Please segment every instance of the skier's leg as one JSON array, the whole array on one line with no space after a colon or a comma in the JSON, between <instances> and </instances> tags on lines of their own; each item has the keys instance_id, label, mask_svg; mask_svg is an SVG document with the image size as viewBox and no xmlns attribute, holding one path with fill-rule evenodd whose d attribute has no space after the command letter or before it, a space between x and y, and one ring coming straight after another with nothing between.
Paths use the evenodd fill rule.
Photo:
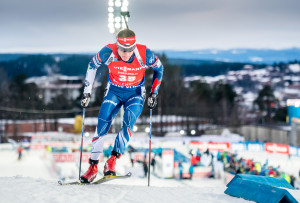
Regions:
<instances>
[{"instance_id":1,"label":"skier's leg","mask_svg":"<svg viewBox=\"0 0 300 203\"><path fill-rule=\"evenodd\" d=\"M115 168L116 163L116 159L120 157L124 152L127 144L131 136L131 132L136 121L136 120L141 113L143 108L144 99L140 96L135 96L125 102L124 107L124 111L123 124L122 128L118 134L116 138L114 148L111 154L111 156L107 161L104 167L104 171L103 172L105 176L108 175L116 175Z\"/></svg>"},{"instance_id":2,"label":"skier's leg","mask_svg":"<svg viewBox=\"0 0 300 203\"><path fill-rule=\"evenodd\" d=\"M123 124L122 128L118 134L116 138L114 147L110 157L107 161L104 167L104 171L103 172L105 176L108 175L114 175L116 174L115 170L116 160L118 158L124 153L125 149L126 146L131 136L131 132L136 121L136 120L141 113L143 108L144 101L144 97L141 95L145 92L143 91L138 91L142 89L137 90L137 92L131 93L127 97L123 102L124 112L123 120Z\"/></svg>"},{"instance_id":3,"label":"skier's leg","mask_svg":"<svg viewBox=\"0 0 300 203\"><path fill-rule=\"evenodd\" d=\"M94 160L98 160L100 155L101 152L102 154L103 149L104 139L110 128L112 121L117 114L120 109L121 105L121 103L118 99L116 95L110 92L108 92L107 96L104 97L98 116L98 123L92 142L92 146L91 159Z\"/></svg>"},{"instance_id":4,"label":"skier's leg","mask_svg":"<svg viewBox=\"0 0 300 203\"><path fill-rule=\"evenodd\" d=\"M100 109L98 117L98 123L92 143L92 149L90 161L90 166L89 168L84 175L81 176L80 181L86 183L92 182L95 179L98 172L97 166L100 154L102 153L103 149L104 137L107 133L111 125L113 119L116 115L120 109L121 103L118 99L118 97L112 92L108 91L107 95L104 98L101 106Z\"/></svg>"},{"instance_id":5,"label":"skier's leg","mask_svg":"<svg viewBox=\"0 0 300 203\"><path fill-rule=\"evenodd\" d=\"M122 128L118 134L116 138L114 148L113 150L118 153L123 154L131 136L133 127L136 122L137 119L141 113L143 109L144 102L144 98L140 95L134 95L136 96L132 97L125 102L124 107L124 111L123 124Z\"/></svg>"}]
</instances>

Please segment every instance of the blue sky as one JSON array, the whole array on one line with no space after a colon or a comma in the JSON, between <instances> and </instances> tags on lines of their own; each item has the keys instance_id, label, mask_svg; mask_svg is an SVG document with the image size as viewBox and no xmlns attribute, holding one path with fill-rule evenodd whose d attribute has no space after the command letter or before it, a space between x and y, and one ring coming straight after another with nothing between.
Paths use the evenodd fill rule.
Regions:
<instances>
[{"instance_id":1,"label":"blue sky","mask_svg":"<svg viewBox=\"0 0 300 203\"><path fill-rule=\"evenodd\" d=\"M279 49L295 47L300 47L300 0L294 0L187 0L183 1L165 0L153 0L149 1L133 0L128 0L131 17L129 23L130 28L136 32L138 42L146 45L154 50L163 50L167 49L178 50L247 48L264 48ZM92 52L96 52L108 43L114 42L114 37L109 33L107 25L108 16L107 5L107 0L25 0L0 0L0 52Z\"/></svg>"}]
</instances>

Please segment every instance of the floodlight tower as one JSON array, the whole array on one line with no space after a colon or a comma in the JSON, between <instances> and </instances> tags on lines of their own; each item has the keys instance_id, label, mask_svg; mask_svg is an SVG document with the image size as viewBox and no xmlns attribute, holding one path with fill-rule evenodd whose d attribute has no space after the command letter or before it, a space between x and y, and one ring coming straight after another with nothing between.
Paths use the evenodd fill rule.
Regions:
<instances>
[{"instance_id":1,"label":"floodlight tower","mask_svg":"<svg viewBox=\"0 0 300 203\"><path fill-rule=\"evenodd\" d=\"M128 27L127 25L128 19L130 16L128 11L128 7L129 3L128 0L108 0L108 24L109 32L114 35L118 33L120 30Z\"/></svg>"},{"instance_id":2,"label":"floodlight tower","mask_svg":"<svg viewBox=\"0 0 300 203\"><path fill-rule=\"evenodd\" d=\"M127 23L130 16L129 14L128 7L129 3L128 0L108 0L108 24L109 32L114 35L113 36L114 40L119 31L123 29L128 28L128 24ZM114 118L112 125L112 129L113 133L117 132L121 129L122 125L122 120L124 113L124 111L123 106L120 110L119 115L120 121L120 125L116 124Z\"/></svg>"}]
</instances>

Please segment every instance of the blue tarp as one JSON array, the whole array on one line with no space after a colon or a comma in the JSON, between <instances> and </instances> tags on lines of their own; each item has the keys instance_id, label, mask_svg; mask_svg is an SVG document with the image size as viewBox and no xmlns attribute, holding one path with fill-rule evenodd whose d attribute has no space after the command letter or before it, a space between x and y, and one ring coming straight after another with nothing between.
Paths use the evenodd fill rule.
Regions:
<instances>
[{"instance_id":1,"label":"blue tarp","mask_svg":"<svg viewBox=\"0 0 300 203\"><path fill-rule=\"evenodd\" d=\"M226 194L236 197L242 198L253 201L263 203L279 203L280 201L294 203L298 203L295 199L288 191L282 188L294 189L286 180L282 178L278 178L262 176L238 174L227 184L227 188L225 191Z\"/></svg>"}]
</instances>

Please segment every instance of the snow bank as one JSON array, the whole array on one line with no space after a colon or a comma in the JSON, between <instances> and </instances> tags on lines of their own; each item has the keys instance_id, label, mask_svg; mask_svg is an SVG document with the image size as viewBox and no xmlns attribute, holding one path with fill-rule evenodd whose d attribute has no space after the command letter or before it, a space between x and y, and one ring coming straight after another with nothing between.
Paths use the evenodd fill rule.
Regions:
<instances>
[{"instance_id":1,"label":"snow bank","mask_svg":"<svg viewBox=\"0 0 300 203\"><path fill-rule=\"evenodd\" d=\"M249 202L242 199L238 199L224 194L225 186L215 186L214 181L206 180L199 182L189 181L189 180L181 182L173 180L156 179L151 187L147 187L147 179L138 179L116 180L100 185L68 186L60 186L55 180L51 181L47 180L33 178L16 176L17 177L4 177L0 178L0 194L2 202L63 202L61 203L70 202L74 203L91 202L103 202L107 203L112 202L141 202L145 203L150 202L222 202Z\"/></svg>"},{"instance_id":2,"label":"snow bank","mask_svg":"<svg viewBox=\"0 0 300 203\"><path fill-rule=\"evenodd\" d=\"M14 151L0 151L0 192L1 202L17 203L54 202L73 202L101 202L105 203L114 202L171 202L224 202L248 202L245 200L236 198L229 196L224 193L226 186L221 180L207 179L180 180L170 179L162 179L155 176L151 175L151 186L147 187L147 178L132 177L125 180L114 180L101 185L67 186L62 186L57 183L58 179L57 175L51 171L51 163L45 159L45 154L41 151L25 151L21 161L17 161L17 153Z\"/></svg>"}]
</instances>

